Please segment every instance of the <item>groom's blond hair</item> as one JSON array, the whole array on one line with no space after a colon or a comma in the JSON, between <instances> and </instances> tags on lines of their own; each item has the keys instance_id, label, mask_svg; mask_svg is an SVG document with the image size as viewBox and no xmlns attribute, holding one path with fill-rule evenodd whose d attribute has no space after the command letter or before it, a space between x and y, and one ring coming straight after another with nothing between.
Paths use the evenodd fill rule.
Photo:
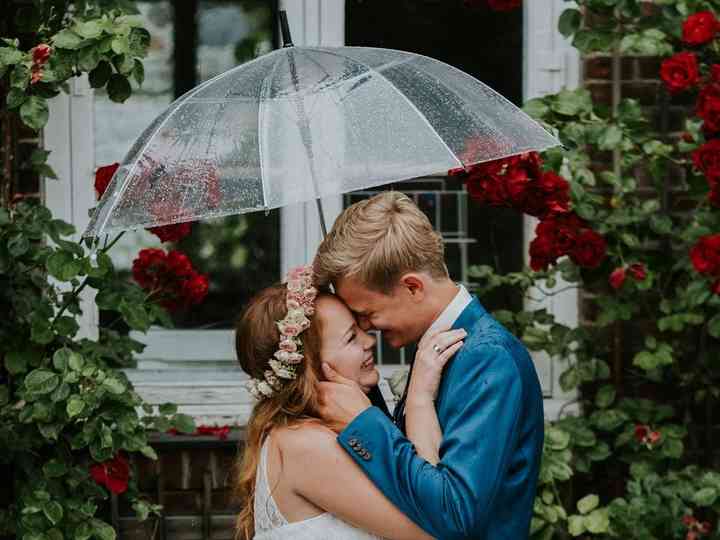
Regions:
<instances>
[{"instance_id":1,"label":"groom's blond hair","mask_svg":"<svg viewBox=\"0 0 720 540\"><path fill-rule=\"evenodd\" d=\"M335 222L331 231L319 247L314 262L315 279L320 286L335 283L342 277L352 277L358 279L366 287L387 294L395 286L402 275L408 272L426 272L434 278L446 278L448 274L444 259L444 245L441 237L433 228L428 218L409 197L399 192L383 192L356 203L345 209Z\"/></svg>"}]
</instances>

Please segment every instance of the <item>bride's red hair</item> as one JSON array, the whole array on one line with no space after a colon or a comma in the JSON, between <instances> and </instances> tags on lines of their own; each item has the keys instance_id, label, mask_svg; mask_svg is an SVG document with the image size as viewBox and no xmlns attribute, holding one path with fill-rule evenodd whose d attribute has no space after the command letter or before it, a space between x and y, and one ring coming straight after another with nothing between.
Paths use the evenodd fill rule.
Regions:
<instances>
[{"instance_id":1,"label":"bride's red hair","mask_svg":"<svg viewBox=\"0 0 720 540\"><path fill-rule=\"evenodd\" d=\"M274 428L295 426L308 421L319 421L316 385L320 378L319 360L320 334L318 317L312 317L310 327L299 335L303 345L304 358L297 371L298 375L294 381L284 381L283 389L271 397L258 401L254 407L246 427L246 440L244 450L236 461L234 491L241 504L241 509L236 521L236 540L251 540L255 534L254 508L256 472L261 448L266 437ZM275 323L287 314L286 300L287 290L284 283L265 288L251 300L237 322L235 341L237 357L243 370L252 377L262 379L265 371L269 369L268 361L278 349L280 335Z\"/></svg>"}]
</instances>

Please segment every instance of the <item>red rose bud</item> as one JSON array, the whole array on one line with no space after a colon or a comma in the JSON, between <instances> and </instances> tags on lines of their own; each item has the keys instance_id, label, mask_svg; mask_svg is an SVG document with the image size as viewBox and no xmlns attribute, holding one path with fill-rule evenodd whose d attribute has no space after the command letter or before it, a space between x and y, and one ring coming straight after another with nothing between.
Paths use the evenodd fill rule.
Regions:
<instances>
[{"instance_id":1,"label":"red rose bud","mask_svg":"<svg viewBox=\"0 0 720 540\"><path fill-rule=\"evenodd\" d=\"M649 443L649 444L653 445L657 443L661 438L661 433L657 431L653 431L648 435L647 439Z\"/></svg>"},{"instance_id":2,"label":"red rose bud","mask_svg":"<svg viewBox=\"0 0 720 540\"><path fill-rule=\"evenodd\" d=\"M637 281L643 281L647 278L647 273L646 269L644 265L640 263L633 263L628 268L628 273Z\"/></svg>"},{"instance_id":3,"label":"red rose bud","mask_svg":"<svg viewBox=\"0 0 720 540\"><path fill-rule=\"evenodd\" d=\"M202 302L208 293L209 288L209 284L207 276L199 274L196 274L184 282L183 287L183 292L188 304L198 304Z\"/></svg>"},{"instance_id":4,"label":"red rose bud","mask_svg":"<svg viewBox=\"0 0 720 540\"><path fill-rule=\"evenodd\" d=\"M709 522L705 521L698 525L698 531L703 534L708 534L711 532L712 528L711 524Z\"/></svg>"},{"instance_id":5,"label":"red rose bud","mask_svg":"<svg viewBox=\"0 0 720 540\"><path fill-rule=\"evenodd\" d=\"M642 443L645 441L649 431L648 427L644 425L638 424L637 424L635 428L635 437L638 442Z\"/></svg>"},{"instance_id":6,"label":"red rose bud","mask_svg":"<svg viewBox=\"0 0 720 540\"><path fill-rule=\"evenodd\" d=\"M683 91L696 85L699 80L699 72L697 59L694 53L688 52L682 52L664 60L661 65L660 75L669 92L675 94Z\"/></svg>"},{"instance_id":7,"label":"red rose bud","mask_svg":"<svg viewBox=\"0 0 720 540\"><path fill-rule=\"evenodd\" d=\"M101 198L110 183L113 176L119 167L119 163L115 163L111 165L100 167L96 170L94 186L99 200Z\"/></svg>"},{"instance_id":8,"label":"red rose bud","mask_svg":"<svg viewBox=\"0 0 720 540\"><path fill-rule=\"evenodd\" d=\"M90 467L90 474L97 484L103 485L113 493L120 494L127 490L130 471L128 461L120 453L114 458L101 463L95 464Z\"/></svg>"},{"instance_id":9,"label":"red rose bud","mask_svg":"<svg viewBox=\"0 0 720 540\"><path fill-rule=\"evenodd\" d=\"M714 14L710 11L703 11L689 16L682 25L682 40L689 45L701 45L710 41L714 38L720 26Z\"/></svg>"},{"instance_id":10,"label":"red rose bud","mask_svg":"<svg viewBox=\"0 0 720 540\"><path fill-rule=\"evenodd\" d=\"M609 281L610 285L615 289L620 289L625 281L626 277L626 273L624 268L618 267L610 274Z\"/></svg>"},{"instance_id":11,"label":"red rose bud","mask_svg":"<svg viewBox=\"0 0 720 540\"><path fill-rule=\"evenodd\" d=\"M31 77L30 84L35 84L41 81L43 77L43 71L41 67L36 65L33 65L31 69Z\"/></svg>"},{"instance_id":12,"label":"red rose bud","mask_svg":"<svg viewBox=\"0 0 720 540\"><path fill-rule=\"evenodd\" d=\"M510 11L514 9L519 8L522 4L522 0L487 0L488 7L492 10L497 11Z\"/></svg>"},{"instance_id":13,"label":"red rose bud","mask_svg":"<svg viewBox=\"0 0 720 540\"><path fill-rule=\"evenodd\" d=\"M706 134L712 134L720 131L720 83L712 82L703 87L699 93L696 105L696 114L704 121L703 130Z\"/></svg>"},{"instance_id":14,"label":"red rose bud","mask_svg":"<svg viewBox=\"0 0 720 540\"><path fill-rule=\"evenodd\" d=\"M694 525L697 521L695 517L691 515L684 515L682 519L682 523L688 528Z\"/></svg>"},{"instance_id":15,"label":"red rose bud","mask_svg":"<svg viewBox=\"0 0 720 540\"><path fill-rule=\"evenodd\" d=\"M31 49L32 58L35 65L41 66L47 62L52 52L52 48L46 44L39 44Z\"/></svg>"}]
</instances>

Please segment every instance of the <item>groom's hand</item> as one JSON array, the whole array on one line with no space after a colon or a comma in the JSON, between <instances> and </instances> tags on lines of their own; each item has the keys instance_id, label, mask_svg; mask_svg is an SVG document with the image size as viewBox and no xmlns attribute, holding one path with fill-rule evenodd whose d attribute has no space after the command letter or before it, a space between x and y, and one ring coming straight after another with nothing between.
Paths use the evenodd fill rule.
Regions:
<instances>
[{"instance_id":1,"label":"groom's hand","mask_svg":"<svg viewBox=\"0 0 720 540\"><path fill-rule=\"evenodd\" d=\"M322 368L327 381L318 382L319 402L319 413L330 428L339 433L358 415L371 406L371 402L357 383L342 376L326 363L322 363Z\"/></svg>"}]
</instances>

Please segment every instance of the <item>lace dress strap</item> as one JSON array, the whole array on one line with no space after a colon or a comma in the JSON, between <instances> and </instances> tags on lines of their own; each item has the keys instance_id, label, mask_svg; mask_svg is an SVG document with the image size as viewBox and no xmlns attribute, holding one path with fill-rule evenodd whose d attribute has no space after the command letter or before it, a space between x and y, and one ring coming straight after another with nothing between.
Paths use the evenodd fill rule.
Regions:
<instances>
[{"instance_id":1,"label":"lace dress strap","mask_svg":"<svg viewBox=\"0 0 720 540\"><path fill-rule=\"evenodd\" d=\"M281 527L289 523L279 510L272 496L267 475L267 458L269 442L269 435L265 440L261 449L256 478L256 484L254 505L255 527L257 533Z\"/></svg>"}]
</instances>

